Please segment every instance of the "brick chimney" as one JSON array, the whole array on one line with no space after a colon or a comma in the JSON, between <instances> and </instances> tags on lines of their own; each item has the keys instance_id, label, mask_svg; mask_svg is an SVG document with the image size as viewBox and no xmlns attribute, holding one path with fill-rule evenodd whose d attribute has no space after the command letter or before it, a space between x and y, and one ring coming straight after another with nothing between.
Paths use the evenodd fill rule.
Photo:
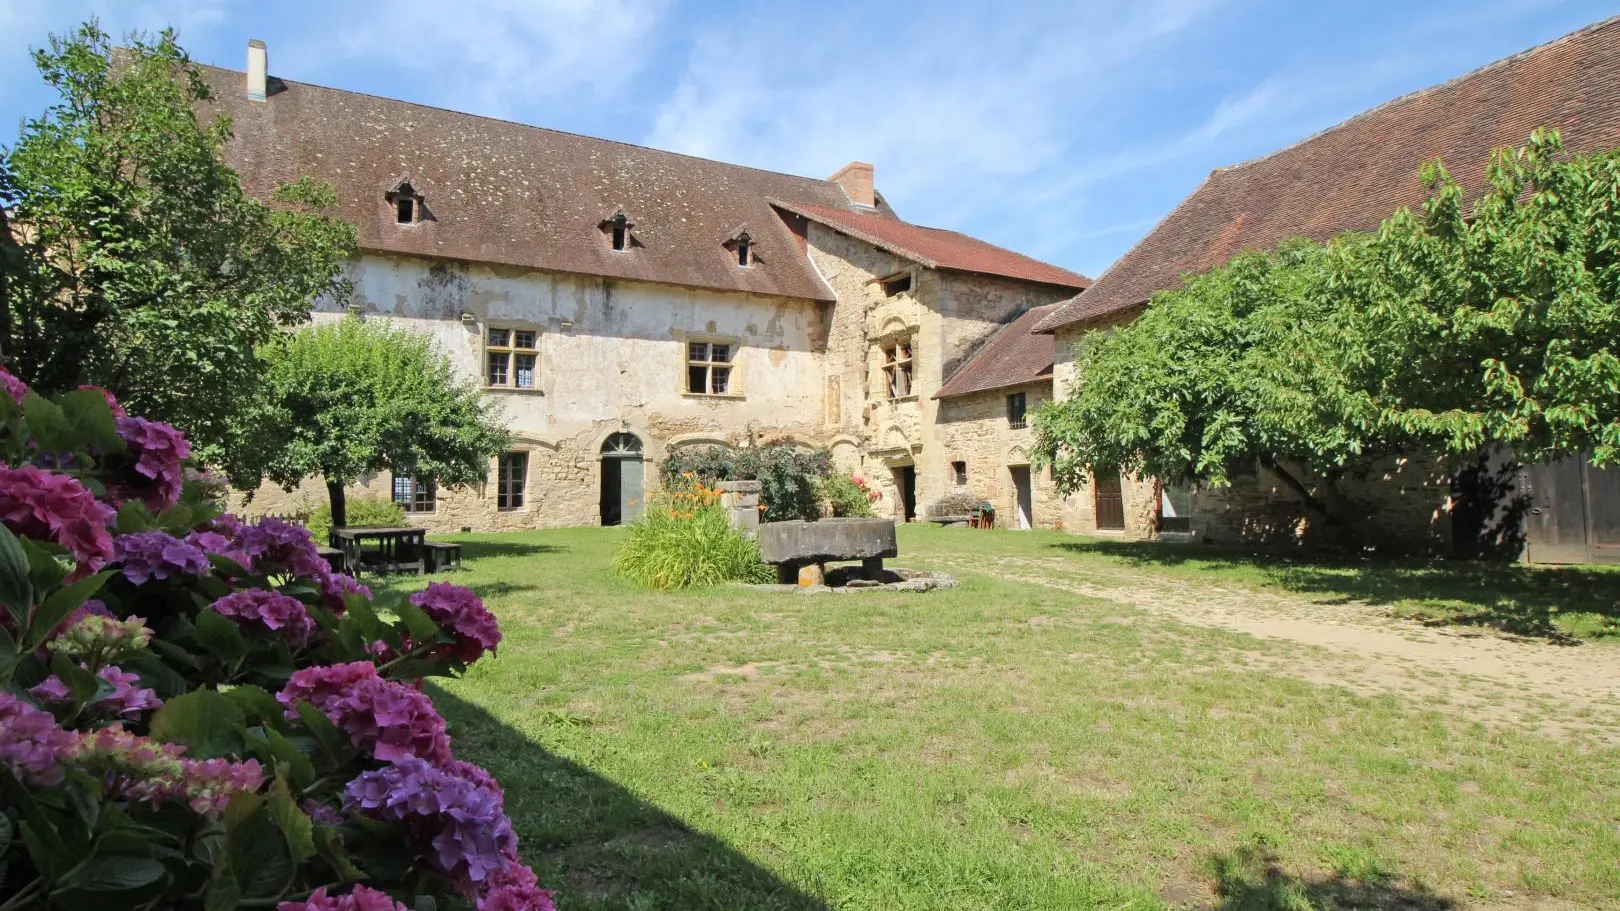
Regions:
<instances>
[{"instance_id":1,"label":"brick chimney","mask_svg":"<svg viewBox=\"0 0 1620 911\"><path fill-rule=\"evenodd\" d=\"M258 101L265 101L267 93L267 46L262 40L250 39L248 43L246 87L247 99Z\"/></svg>"},{"instance_id":2,"label":"brick chimney","mask_svg":"<svg viewBox=\"0 0 1620 911\"><path fill-rule=\"evenodd\" d=\"M868 163L855 161L846 165L828 179L842 187L852 202L859 206L874 208L876 204L874 186L874 166Z\"/></svg>"}]
</instances>

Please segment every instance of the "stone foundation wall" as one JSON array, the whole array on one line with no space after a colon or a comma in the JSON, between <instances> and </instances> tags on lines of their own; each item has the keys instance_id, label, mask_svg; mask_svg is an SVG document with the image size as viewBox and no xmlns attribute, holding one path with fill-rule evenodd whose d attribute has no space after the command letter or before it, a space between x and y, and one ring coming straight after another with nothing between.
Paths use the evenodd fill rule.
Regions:
<instances>
[{"instance_id":1,"label":"stone foundation wall","mask_svg":"<svg viewBox=\"0 0 1620 911\"><path fill-rule=\"evenodd\" d=\"M1449 553L1451 541L1451 507L1450 474L1427 459L1388 459L1364 475L1343 481L1339 486L1346 501L1361 518L1353 532L1356 544L1389 553ZM1277 476L1262 468L1251 475L1238 477L1230 487L1201 490L1193 495L1192 526L1197 538L1208 543L1272 549L1308 548L1337 544L1319 522L1314 522L1299 501Z\"/></svg>"}]
</instances>

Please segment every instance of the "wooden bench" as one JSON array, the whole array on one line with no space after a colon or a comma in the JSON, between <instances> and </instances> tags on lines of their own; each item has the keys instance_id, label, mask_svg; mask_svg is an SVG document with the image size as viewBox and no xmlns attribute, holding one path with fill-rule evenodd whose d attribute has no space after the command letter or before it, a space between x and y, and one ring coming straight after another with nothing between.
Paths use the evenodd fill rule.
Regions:
<instances>
[{"instance_id":1,"label":"wooden bench","mask_svg":"<svg viewBox=\"0 0 1620 911\"><path fill-rule=\"evenodd\" d=\"M331 568L334 573L348 573L346 556L343 551L337 548L326 546L317 546L317 551L319 555Z\"/></svg>"},{"instance_id":2,"label":"wooden bench","mask_svg":"<svg viewBox=\"0 0 1620 911\"><path fill-rule=\"evenodd\" d=\"M461 570L461 545L454 543L427 541L422 546L424 560L427 573L434 573L450 569Z\"/></svg>"}]
</instances>

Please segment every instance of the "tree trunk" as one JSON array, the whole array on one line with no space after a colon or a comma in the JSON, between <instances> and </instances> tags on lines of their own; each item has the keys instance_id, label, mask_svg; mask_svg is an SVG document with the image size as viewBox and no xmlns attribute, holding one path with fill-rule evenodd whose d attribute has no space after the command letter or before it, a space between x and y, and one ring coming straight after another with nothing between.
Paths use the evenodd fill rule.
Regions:
<instances>
[{"instance_id":1,"label":"tree trunk","mask_svg":"<svg viewBox=\"0 0 1620 911\"><path fill-rule=\"evenodd\" d=\"M1317 481L1321 496L1312 493L1308 482L1311 478L1308 471L1294 460L1286 458L1263 457L1259 462L1281 480L1299 499L1309 513L1321 522L1328 539L1334 548L1353 548L1355 541L1351 515L1336 485L1340 475L1336 472Z\"/></svg>"},{"instance_id":2,"label":"tree trunk","mask_svg":"<svg viewBox=\"0 0 1620 911\"><path fill-rule=\"evenodd\" d=\"M332 515L331 522L333 528L343 527L347 525L345 488L343 483L327 479L326 483Z\"/></svg>"}]
</instances>

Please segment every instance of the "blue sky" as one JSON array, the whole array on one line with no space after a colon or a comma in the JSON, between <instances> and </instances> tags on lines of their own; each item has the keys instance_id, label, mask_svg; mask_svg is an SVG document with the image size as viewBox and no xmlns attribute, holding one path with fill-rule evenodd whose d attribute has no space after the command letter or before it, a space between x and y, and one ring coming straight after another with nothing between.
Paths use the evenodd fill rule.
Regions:
<instances>
[{"instance_id":1,"label":"blue sky","mask_svg":"<svg viewBox=\"0 0 1620 911\"><path fill-rule=\"evenodd\" d=\"M272 74L809 176L826 176L853 158L874 162L879 190L911 221L959 230L1096 276L1216 168L1268 153L1388 99L1445 80L1613 14L1613 0L1444 0L1340 3L1275 0L1048 0L897 4L868 0L756 3L655 0L455 0L227 2L223 0L0 0L0 143L10 143L18 123L48 103L26 52L94 11L112 33L174 25L195 59L242 69L248 37L267 41Z\"/></svg>"}]
</instances>

